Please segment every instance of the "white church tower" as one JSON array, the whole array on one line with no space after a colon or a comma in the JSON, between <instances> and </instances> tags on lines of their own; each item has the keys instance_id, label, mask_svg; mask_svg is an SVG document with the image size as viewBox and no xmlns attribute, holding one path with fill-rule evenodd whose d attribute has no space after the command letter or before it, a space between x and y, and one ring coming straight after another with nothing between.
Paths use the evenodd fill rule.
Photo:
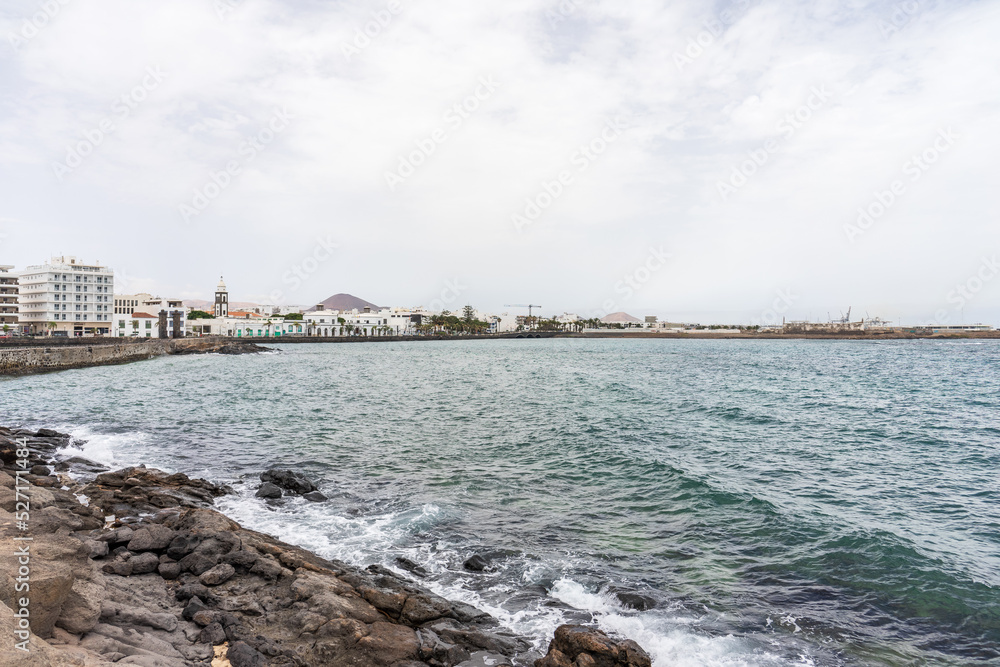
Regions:
<instances>
[{"instance_id":1,"label":"white church tower","mask_svg":"<svg viewBox=\"0 0 1000 667\"><path fill-rule=\"evenodd\" d=\"M227 288L221 276L220 277L220 281L217 286L215 294L214 315L217 318L229 317L229 305Z\"/></svg>"}]
</instances>

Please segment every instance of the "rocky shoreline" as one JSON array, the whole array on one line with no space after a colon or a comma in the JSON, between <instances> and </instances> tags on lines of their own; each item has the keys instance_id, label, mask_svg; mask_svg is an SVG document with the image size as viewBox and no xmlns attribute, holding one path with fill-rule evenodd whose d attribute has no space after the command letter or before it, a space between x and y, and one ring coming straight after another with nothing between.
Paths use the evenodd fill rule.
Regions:
<instances>
[{"instance_id":1,"label":"rocky shoreline","mask_svg":"<svg viewBox=\"0 0 1000 667\"><path fill-rule=\"evenodd\" d=\"M201 665L244 667L339 665L393 667L650 667L650 658L635 642L612 638L589 626L560 626L545 656L532 652L529 640L505 631L493 617L467 604L447 600L379 565L363 569L330 560L243 527L212 508L213 500L232 491L212 482L142 467L111 471L97 463L63 454L71 436L44 429L31 432L0 427L0 528L8 545L0 559L0 665L92 666L118 664L170 667ZM262 473L262 497L296 492L318 503L325 499L311 482L287 470ZM30 621L30 631L22 629L25 613ZM26 518L23 504L25 494L30 500Z\"/></svg>"}]
</instances>

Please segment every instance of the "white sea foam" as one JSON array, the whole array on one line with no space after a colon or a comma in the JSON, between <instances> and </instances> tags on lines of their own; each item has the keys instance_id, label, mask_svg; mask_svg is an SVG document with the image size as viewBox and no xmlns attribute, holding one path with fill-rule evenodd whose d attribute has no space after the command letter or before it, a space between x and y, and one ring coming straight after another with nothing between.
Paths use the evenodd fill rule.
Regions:
<instances>
[{"instance_id":1,"label":"white sea foam","mask_svg":"<svg viewBox=\"0 0 1000 667\"><path fill-rule=\"evenodd\" d=\"M633 639L650 653L655 667L744 667L786 664L778 655L762 652L746 640L730 636L717 637L700 634L692 627L700 620L685 614L657 611L630 613L610 594L588 591L583 585L568 578L562 578L552 587L551 596L574 608L593 613L600 627L610 633Z\"/></svg>"},{"instance_id":2,"label":"white sea foam","mask_svg":"<svg viewBox=\"0 0 1000 667\"><path fill-rule=\"evenodd\" d=\"M654 667L762 667L774 665L813 665L809 657L793 663L742 638L709 636L697 631L698 619L677 610L660 610L638 613L625 609L613 594L592 591L566 575L558 578L549 590L549 600L541 598L514 611L503 606L505 601L525 587L545 582L553 573L571 571L578 562L570 556L557 563L532 561L509 564L517 578L498 576L495 584L480 593L468 588L466 578L444 577L420 582L428 589L449 599L465 602L491 614L505 627L519 635L535 639L535 649L543 653L556 628L567 621L566 610L550 603L554 600L574 609L590 613L605 631L635 640L651 654ZM327 557L362 567L376 562L401 572L394 559L401 554L436 575L449 573L451 552L426 543L415 547L401 548L414 533L432 532L435 525L444 518L442 508L431 503L403 512L391 512L379 515L351 517L325 512L327 506L287 497L282 508L272 508L253 496L253 488L240 484L238 493L217 499L218 509L247 527L259 530ZM141 432L105 434L89 426L65 428L81 445L64 449L67 456L77 455L115 468L145 462L165 469L150 458L148 434Z\"/></svg>"},{"instance_id":3,"label":"white sea foam","mask_svg":"<svg viewBox=\"0 0 1000 667\"><path fill-rule=\"evenodd\" d=\"M710 636L697 630L699 619L679 610L656 610L639 613L625 609L613 595L592 591L567 576L557 579L550 589L549 598L516 610L504 608L504 601L527 585L538 584L555 570L571 569L573 560L559 563L526 562L519 578L498 576L496 583L480 593L463 585L467 579L451 577L421 581L421 585L444 597L472 605L494 616L503 626L520 635L536 639L535 649L544 651L557 626L567 622L566 609L551 605L552 599L574 609L590 613L605 631L635 640L652 655L654 667L758 667L812 663L789 661L749 640L730 636ZM363 517L346 517L324 512L324 506L289 497L281 509L265 509L264 502L251 496L252 490L246 487L240 494L218 499L219 509L244 525L307 548L320 555L358 566L378 563L406 574L396 566L395 557L402 555L435 574L448 572L451 553L426 545L401 549L411 534L430 530L443 511L433 503L411 511Z\"/></svg>"},{"instance_id":4,"label":"white sea foam","mask_svg":"<svg viewBox=\"0 0 1000 667\"><path fill-rule=\"evenodd\" d=\"M554 572L573 570L575 559L568 557L558 564L533 561L518 564L520 578L498 577L494 585L479 593L466 587L462 578L447 577L420 582L428 589L447 598L468 603L494 616L504 626L519 635L535 639L535 648L543 653L556 628L567 621L565 609L550 604L553 599L572 609L589 612L605 631L635 640L651 654L654 667L760 667L791 664L812 665L809 656L793 663L743 638L710 636L697 632L698 619L677 610L636 613L624 608L614 595L594 591L565 575L556 580L549 590L549 604L544 598L517 610L506 609L502 603L524 587L544 582ZM400 548L416 532L431 532L444 513L440 507L431 503L403 512L391 512L380 515L352 517L325 512L326 506L295 498L286 498L282 507L273 509L252 495L254 489L241 484L238 493L217 499L217 508L245 526L264 532L327 557L362 567L376 562L400 571L394 559L401 554L436 575L448 572L451 553L428 544L407 548ZM148 435L140 432L107 435L87 426L68 429L75 440L87 441L82 446L66 448L67 455L77 455L111 466L131 465L149 460Z\"/></svg>"},{"instance_id":5,"label":"white sea foam","mask_svg":"<svg viewBox=\"0 0 1000 667\"><path fill-rule=\"evenodd\" d=\"M73 437L74 441L83 441L82 446L73 445L61 451L66 456L79 456L112 467L120 467L134 464L139 450L144 447L148 439L147 434L140 432L131 432L119 434L111 434L101 433L88 426L76 426L68 429L68 433Z\"/></svg>"}]
</instances>

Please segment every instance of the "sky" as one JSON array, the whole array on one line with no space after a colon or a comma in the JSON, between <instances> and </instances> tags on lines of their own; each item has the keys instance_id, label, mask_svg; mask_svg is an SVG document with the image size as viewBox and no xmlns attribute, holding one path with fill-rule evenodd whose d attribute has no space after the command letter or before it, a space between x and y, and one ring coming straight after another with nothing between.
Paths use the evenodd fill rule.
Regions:
<instances>
[{"instance_id":1,"label":"sky","mask_svg":"<svg viewBox=\"0 0 1000 667\"><path fill-rule=\"evenodd\" d=\"M233 301L310 305L341 291L383 305L508 311L507 304L540 304L543 315L572 312L588 318L618 311L675 321L762 323L868 314L907 324L984 322L1000 326L1000 228L995 167L1000 133L1000 1L737 0L717 2L625 0L383 1L172 0L168 3L114 0L5 0L0 15L0 261L21 268L64 254L112 266L119 293L144 291L170 298L209 299L223 274Z\"/></svg>"}]
</instances>

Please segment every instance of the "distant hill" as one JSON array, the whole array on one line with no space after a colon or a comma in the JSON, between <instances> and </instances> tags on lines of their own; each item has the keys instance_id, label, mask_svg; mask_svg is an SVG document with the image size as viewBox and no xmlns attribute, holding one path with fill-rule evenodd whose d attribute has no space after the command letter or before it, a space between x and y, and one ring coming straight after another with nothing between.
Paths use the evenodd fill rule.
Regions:
<instances>
[{"instance_id":1,"label":"distant hill","mask_svg":"<svg viewBox=\"0 0 1000 667\"><path fill-rule=\"evenodd\" d=\"M325 309L330 310L349 311L355 309L362 311L365 307L369 307L374 311L380 310L379 306L349 294L335 294L321 302ZM314 307L309 310L315 310Z\"/></svg>"},{"instance_id":2,"label":"distant hill","mask_svg":"<svg viewBox=\"0 0 1000 667\"><path fill-rule=\"evenodd\" d=\"M608 315L601 319L601 322L608 324L621 323L641 323L641 320L624 312L616 312Z\"/></svg>"}]
</instances>

